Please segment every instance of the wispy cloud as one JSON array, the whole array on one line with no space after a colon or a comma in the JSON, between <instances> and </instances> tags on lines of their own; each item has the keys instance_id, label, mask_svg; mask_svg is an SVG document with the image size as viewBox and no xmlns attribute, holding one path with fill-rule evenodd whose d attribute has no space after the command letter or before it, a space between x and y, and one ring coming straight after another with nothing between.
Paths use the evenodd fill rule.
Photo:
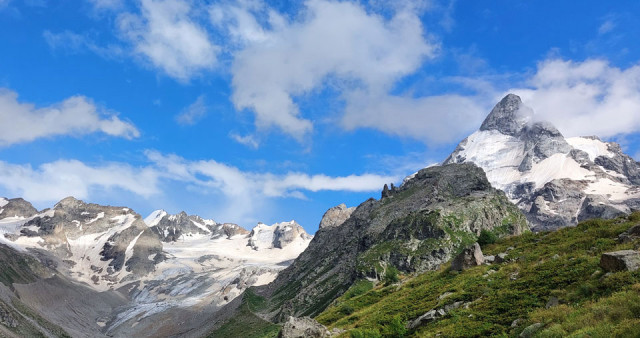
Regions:
<instances>
[{"instance_id":1,"label":"wispy cloud","mask_svg":"<svg viewBox=\"0 0 640 338\"><path fill-rule=\"evenodd\" d=\"M236 133L230 133L229 136L235 141L248 147L256 149L259 147L259 143L253 135L247 135L243 136Z\"/></svg>"},{"instance_id":2,"label":"wispy cloud","mask_svg":"<svg viewBox=\"0 0 640 338\"><path fill-rule=\"evenodd\" d=\"M208 108L206 104L204 95L200 95L194 102L180 112L176 117L176 121L181 125L193 125L206 116Z\"/></svg>"},{"instance_id":3,"label":"wispy cloud","mask_svg":"<svg viewBox=\"0 0 640 338\"><path fill-rule=\"evenodd\" d=\"M598 33L599 35L603 35L608 33L614 30L616 26L616 24L613 18L608 18L600 25L598 29Z\"/></svg>"},{"instance_id":4,"label":"wispy cloud","mask_svg":"<svg viewBox=\"0 0 640 338\"><path fill-rule=\"evenodd\" d=\"M147 198L176 194L174 190L167 188L173 183L177 183L190 193L205 196L215 195L220 203L212 206L218 218L237 222L254 221L259 217L267 200L278 198L288 198L307 199L306 193L325 191L367 192L380 190L384 183L397 182L401 177L372 174L352 175L334 177L322 174L310 174L299 172L290 172L283 174L243 171L236 167L213 160L191 161L176 155L162 153L155 151L146 151L148 161L146 165L138 167L125 163L109 163L98 165L89 165L76 160L61 160L43 164L35 168L28 165L13 164L0 161L0 185L7 194L23 197L33 202L55 202L69 195L83 199L92 198L95 191L107 191L117 189Z\"/></svg>"},{"instance_id":5,"label":"wispy cloud","mask_svg":"<svg viewBox=\"0 0 640 338\"><path fill-rule=\"evenodd\" d=\"M116 44L111 44L104 46L97 44L93 39L86 35L76 33L66 30L60 33L56 33L46 30L43 33L43 37L51 49L55 51L63 51L70 54L81 53L88 51L92 52L106 59L122 57L126 54L125 50L120 46Z\"/></svg>"},{"instance_id":6,"label":"wispy cloud","mask_svg":"<svg viewBox=\"0 0 640 338\"><path fill-rule=\"evenodd\" d=\"M35 105L18 101L18 94L13 91L0 88L0 120L7 122L0 124L0 146L7 146L18 143L30 142L37 139L65 135L71 136L84 135L97 132L101 132L111 136L129 139L138 137L140 133L134 125L119 118L114 112L108 111L94 104L91 99L83 96L73 96L59 103L44 107L37 108Z\"/></svg>"}]
</instances>

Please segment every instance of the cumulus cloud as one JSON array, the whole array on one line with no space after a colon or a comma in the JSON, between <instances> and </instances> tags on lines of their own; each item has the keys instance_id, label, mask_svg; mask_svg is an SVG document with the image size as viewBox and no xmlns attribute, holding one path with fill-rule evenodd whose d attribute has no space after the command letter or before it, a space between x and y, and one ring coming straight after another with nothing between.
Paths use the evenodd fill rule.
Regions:
<instances>
[{"instance_id":1,"label":"cumulus cloud","mask_svg":"<svg viewBox=\"0 0 640 338\"><path fill-rule=\"evenodd\" d=\"M276 127L300 141L313 129L312 121L301 115L295 98L323 87L328 79L333 79L343 92L358 90L387 93L399 79L415 71L425 59L434 56L438 46L425 38L419 17L412 8L398 9L390 19L371 13L357 3L311 0L305 3L304 14L294 21L289 21L273 11L268 12L269 29L255 27L255 21L240 20L238 15L231 15L235 20L229 25L231 33L246 40L246 47L235 53L232 68L232 100L237 110L247 109L255 114L255 122L258 129ZM242 9L235 8L236 13Z\"/></svg>"},{"instance_id":2,"label":"cumulus cloud","mask_svg":"<svg viewBox=\"0 0 640 338\"><path fill-rule=\"evenodd\" d=\"M134 52L150 62L153 66L162 70L168 75L181 81L187 81L202 71L211 69L216 66L219 49L211 40L205 28L203 28L193 16L193 9L189 2L177 0L141 0L140 5L140 13L125 13L118 16L118 27L123 37L133 45Z\"/></svg>"},{"instance_id":3,"label":"cumulus cloud","mask_svg":"<svg viewBox=\"0 0 640 338\"><path fill-rule=\"evenodd\" d=\"M89 197L90 190L94 188L111 189L117 188L132 192L141 196L148 197L159 192L158 181L158 175L155 170L148 168L137 169L127 164L116 163L99 166L89 166L77 160L60 160L55 162L45 163L34 169L29 165L18 165L0 161L0 185L13 195L22 197L33 202L49 202L56 201L71 195L80 199Z\"/></svg>"},{"instance_id":4,"label":"cumulus cloud","mask_svg":"<svg viewBox=\"0 0 640 338\"><path fill-rule=\"evenodd\" d=\"M79 136L97 132L101 132L111 136L120 137L131 139L139 136L139 132L133 124L119 119L116 115L97 106L90 99L83 96L73 96L59 103L39 108L32 104L19 102L17 93L7 89L0 89L0 120L9 122L0 124L0 146L8 146L13 144L29 142L41 138L65 135Z\"/></svg>"},{"instance_id":5,"label":"cumulus cloud","mask_svg":"<svg viewBox=\"0 0 640 338\"><path fill-rule=\"evenodd\" d=\"M574 136L595 135L606 138L640 131L640 65L634 65L627 68L620 68L610 65L606 60L589 60L578 62L556 59L549 59L538 64L537 72L527 80L527 87L509 90L521 96L524 102L535 110L537 117L552 122L566 136Z\"/></svg>"},{"instance_id":6,"label":"cumulus cloud","mask_svg":"<svg viewBox=\"0 0 640 338\"><path fill-rule=\"evenodd\" d=\"M191 104L180 112L176 117L176 121L181 125L193 125L206 116L207 112L207 107L205 103L204 95L201 95Z\"/></svg>"}]
</instances>

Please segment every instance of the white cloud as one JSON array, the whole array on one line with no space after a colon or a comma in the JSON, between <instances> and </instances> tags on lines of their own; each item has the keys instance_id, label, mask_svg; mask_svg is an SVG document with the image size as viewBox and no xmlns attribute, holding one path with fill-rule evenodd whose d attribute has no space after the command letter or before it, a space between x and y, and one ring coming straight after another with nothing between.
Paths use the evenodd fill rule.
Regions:
<instances>
[{"instance_id":1,"label":"white cloud","mask_svg":"<svg viewBox=\"0 0 640 338\"><path fill-rule=\"evenodd\" d=\"M162 70L170 76L181 81L187 81L202 71L211 69L216 65L219 48L211 41L207 32L192 15L194 11L189 2L174 0L141 0L140 7L140 14L127 13L119 15L118 20L119 29L124 38L133 44L134 52L147 60L154 66Z\"/></svg>"},{"instance_id":2,"label":"white cloud","mask_svg":"<svg viewBox=\"0 0 640 338\"><path fill-rule=\"evenodd\" d=\"M204 99L204 95L200 95L194 102L184 109L176 116L176 120L179 124L184 125L193 125L203 118L207 113L207 107Z\"/></svg>"},{"instance_id":3,"label":"white cloud","mask_svg":"<svg viewBox=\"0 0 640 338\"><path fill-rule=\"evenodd\" d=\"M304 192L331 191L345 191L358 192L379 191L384 183L397 182L401 177L370 174L352 175L341 177L330 177L322 174L312 175L296 172L279 175L268 173L246 172L234 167L212 160L204 161L189 161L175 155L166 155L153 151L148 151L147 156L164 179L183 182L192 186L191 191L223 194L225 203L217 207L220 218L240 221L256 217L266 199L282 197L305 198Z\"/></svg>"},{"instance_id":4,"label":"white cloud","mask_svg":"<svg viewBox=\"0 0 640 338\"><path fill-rule=\"evenodd\" d=\"M238 110L247 109L255 113L255 122L258 129L276 127L300 141L313 129L311 121L303 117L293 99L323 87L327 79L335 79L342 92L349 92L356 89L387 93L398 79L415 71L425 59L433 56L438 46L425 40L420 19L412 9L398 9L390 20L370 12L356 3L310 0L305 3L306 8L298 20L289 22L272 11L268 13L270 28L256 29L254 21L237 19L240 15L235 15L235 25L229 25L231 34L244 37L247 44L245 48L235 53L232 69L233 102Z\"/></svg>"},{"instance_id":5,"label":"white cloud","mask_svg":"<svg viewBox=\"0 0 640 338\"><path fill-rule=\"evenodd\" d=\"M60 160L43 164L35 169L28 165L18 165L0 161L0 185L13 195L22 197L33 202L48 202L57 201L68 196L73 196L81 199L89 197L91 188L111 189L118 188L146 197L158 193L158 176L155 170L148 168L138 169L126 164L115 163L101 166L92 167L75 160Z\"/></svg>"},{"instance_id":6,"label":"white cloud","mask_svg":"<svg viewBox=\"0 0 640 338\"><path fill-rule=\"evenodd\" d=\"M116 115L96 106L90 99L83 96L73 96L59 103L44 107L37 108L32 104L19 102L17 93L6 89L0 89L0 120L9 122L0 124L0 146L7 146L12 144L29 142L37 139L62 135L84 135L101 131L107 135L131 139L139 136L139 132L133 124L120 120Z\"/></svg>"},{"instance_id":7,"label":"white cloud","mask_svg":"<svg viewBox=\"0 0 640 338\"><path fill-rule=\"evenodd\" d=\"M204 187L214 188L230 196L241 196L248 199L247 192L260 196L277 197L284 197L291 196L293 192L308 191L346 191L359 192L379 190L384 183L397 181L399 177L369 174L359 175L351 175L343 177L330 177L322 174L310 175L298 172L292 172L282 175L267 173L244 172L237 168L213 160L189 161L176 155L165 155L155 151L148 151L147 155L150 160L166 178L186 182Z\"/></svg>"},{"instance_id":8,"label":"white cloud","mask_svg":"<svg viewBox=\"0 0 640 338\"><path fill-rule=\"evenodd\" d=\"M230 137L235 141L246 146L256 149L259 147L259 143L253 135L247 135L243 136L236 133L230 133Z\"/></svg>"},{"instance_id":9,"label":"white cloud","mask_svg":"<svg viewBox=\"0 0 640 338\"><path fill-rule=\"evenodd\" d=\"M566 136L574 136L595 135L606 138L640 131L640 65L635 65L624 69L615 67L603 60L589 60L579 62L551 59L539 63L537 71L527 82L528 87L509 90L521 96L525 104L533 108L540 119L550 121Z\"/></svg>"},{"instance_id":10,"label":"white cloud","mask_svg":"<svg viewBox=\"0 0 640 338\"><path fill-rule=\"evenodd\" d=\"M179 196L186 193L208 197L218 202L210 206L218 218L240 223L256 221L266 211L265 206L275 198L291 198L306 199L305 192L332 191L367 192L380 190L384 183L398 182L402 177L369 174L332 177L321 174L311 175L299 172L291 172L284 174L244 171L236 167L212 160L190 161L176 155L168 155L153 151L147 151L148 164L140 167L136 167L126 163L110 163L99 165L89 165L76 160L61 160L42 164L35 169L28 164L22 165L0 161L0 191L4 191L7 195L20 196L30 201L54 203L67 196L72 196L82 199L93 199L107 191L123 191L132 193L146 199L162 199L168 196ZM185 191L175 191L176 186L182 187Z\"/></svg>"},{"instance_id":11,"label":"white cloud","mask_svg":"<svg viewBox=\"0 0 640 338\"><path fill-rule=\"evenodd\" d=\"M354 92L349 94L348 103L341 123L342 127L348 130L359 128L373 128L392 135L424 141L426 143L445 143L457 141L478 126L487 113L484 109L484 105L480 103L480 99L474 96L450 95L433 96L418 98L393 96L382 93L378 95L368 93Z\"/></svg>"}]
</instances>

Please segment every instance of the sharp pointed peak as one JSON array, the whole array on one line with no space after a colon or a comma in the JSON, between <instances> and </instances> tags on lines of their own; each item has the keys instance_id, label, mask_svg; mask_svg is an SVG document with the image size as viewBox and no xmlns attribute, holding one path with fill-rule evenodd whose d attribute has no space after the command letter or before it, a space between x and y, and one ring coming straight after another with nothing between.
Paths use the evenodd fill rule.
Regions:
<instances>
[{"instance_id":1,"label":"sharp pointed peak","mask_svg":"<svg viewBox=\"0 0 640 338\"><path fill-rule=\"evenodd\" d=\"M480 127L480 131L496 130L504 134L513 136L517 135L530 120L533 114L532 110L523 104L521 98L517 95L509 93L497 103Z\"/></svg>"}]
</instances>

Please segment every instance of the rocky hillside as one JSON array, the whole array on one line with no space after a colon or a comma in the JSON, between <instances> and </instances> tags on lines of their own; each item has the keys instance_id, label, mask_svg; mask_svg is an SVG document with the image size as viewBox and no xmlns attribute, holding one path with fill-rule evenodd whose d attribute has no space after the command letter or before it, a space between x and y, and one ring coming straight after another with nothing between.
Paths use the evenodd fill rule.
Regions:
<instances>
[{"instance_id":1,"label":"rocky hillside","mask_svg":"<svg viewBox=\"0 0 640 338\"><path fill-rule=\"evenodd\" d=\"M356 284L315 319L326 326L323 331L335 332L337 337L484 337L488 336L515 337L637 337L640 323L640 260L640 212L629 216L608 220L592 220L554 232L530 233L503 239L483 246L484 263L459 272L452 269L450 264L443 265L440 269L417 276L401 276L398 283L372 283L364 279Z\"/></svg>"},{"instance_id":2,"label":"rocky hillside","mask_svg":"<svg viewBox=\"0 0 640 338\"><path fill-rule=\"evenodd\" d=\"M596 137L578 137L565 139L561 133L551 124L537 120L532 110L524 105L518 96L509 94L497 104L477 131L462 141L451 155L445 160L443 164L472 162L484 169L491 184L500 189L522 210L531 224L533 230L547 230L576 224L580 221L596 217L611 218L640 208L640 164L624 153L618 144L602 141Z\"/></svg>"},{"instance_id":3,"label":"rocky hillside","mask_svg":"<svg viewBox=\"0 0 640 338\"><path fill-rule=\"evenodd\" d=\"M483 230L501 236L520 234L528 229L525 218L514 205L509 202L504 193L491 187L483 171L472 164L454 164L422 170L399 188L386 189L381 200L370 199L351 211L328 212L324 217L340 219L343 212L350 212L349 216L340 226L326 218L322 223L335 225L322 227L316 234L307 249L269 285L256 289L257 293L268 298L267 304L261 313L277 322L286 320L290 315L297 316L316 315L325 309L332 301L343 293L358 279L366 278L381 280L398 273L416 273L436 269L446 262L464 246L475 241Z\"/></svg>"}]
</instances>

